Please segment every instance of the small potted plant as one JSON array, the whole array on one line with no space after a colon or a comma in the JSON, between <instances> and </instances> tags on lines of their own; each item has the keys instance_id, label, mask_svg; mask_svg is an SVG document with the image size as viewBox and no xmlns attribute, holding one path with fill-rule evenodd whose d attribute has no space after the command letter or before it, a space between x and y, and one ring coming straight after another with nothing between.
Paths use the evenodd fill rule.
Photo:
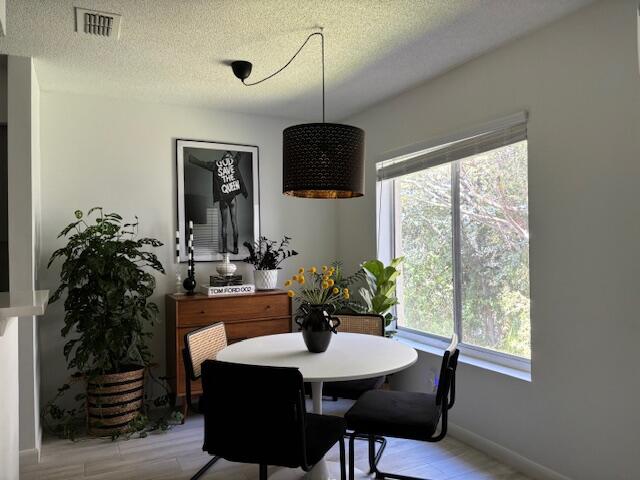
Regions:
<instances>
[{"instance_id":1,"label":"small potted plant","mask_svg":"<svg viewBox=\"0 0 640 480\"><path fill-rule=\"evenodd\" d=\"M324 266L319 271L313 266L305 272L305 268L300 268L298 274L285 282L285 287L289 287L288 293L289 297L298 297L300 305L295 321L300 328L308 350L313 353L321 353L327 350L331 340L331 333L336 334L340 320L332 315L343 300L349 300L350 293L348 288L339 288L336 283L336 268Z\"/></svg>"},{"instance_id":2,"label":"small potted plant","mask_svg":"<svg viewBox=\"0 0 640 480\"><path fill-rule=\"evenodd\" d=\"M296 251L288 248L291 238L285 235L279 243L262 236L253 244L247 241L243 244L249 252L249 256L242 260L254 266L254 282L256 290L268 290L275 289L277 285L277 274L281 263L288 258L299 254Z\"/></svg>"},{"instance_id":3,"label":"small potted plant","mask_svg":"<svg viewBox=\"0 0 640 480\"><path fill-rule=\"evenodd\" d=\"M163 246L161 242L152 238L137 238L138 222L124 223L121 216L116 213L104 213L101 207L91 208L85 217L80 209L75 212L76 219L61 231L59 237L69 238L67 244L53 253L48 266L58 259L63 260L60 276L61 283L50 299L50 303L59 301L66 292L63 337L70 337L64 347L64 353L69 369L75 369L88 383L85 399L89 433L97 436L114 435L127 430L140 419L144 396L144 374L151 356L147 342L153 333L147 328L153 326L158 310L157 305L149 301L156 284L152 271L166 273L156 255L146 249ZM95 222L90 223L87 219L96 213Z\"/></svg>"}]
</instances>

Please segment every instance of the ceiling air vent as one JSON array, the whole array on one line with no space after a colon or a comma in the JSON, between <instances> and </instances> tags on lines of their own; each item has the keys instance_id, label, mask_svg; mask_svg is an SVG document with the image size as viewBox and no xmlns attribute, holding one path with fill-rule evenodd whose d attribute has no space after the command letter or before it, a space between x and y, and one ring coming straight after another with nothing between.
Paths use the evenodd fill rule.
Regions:
<instances>
[{"instance_id":1,"label":"ceiling air vent","mask_svg":"<svg viewBox=\"0 0 640 480\"><path fill-rule=\"evenodd\" d=\"M118 39L120 34L121 15L117 14L90 10L78 7L75 7L76 17L76 32L82 33L94 36L107 38Z\"/></svg>"}]
</instances>

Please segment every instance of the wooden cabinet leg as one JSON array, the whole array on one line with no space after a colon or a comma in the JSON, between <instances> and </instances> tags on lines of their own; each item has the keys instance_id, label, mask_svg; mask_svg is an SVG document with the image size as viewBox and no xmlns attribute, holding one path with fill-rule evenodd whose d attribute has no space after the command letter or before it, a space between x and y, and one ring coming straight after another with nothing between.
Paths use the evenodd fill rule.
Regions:
<instances>
[{"instance_id":1,"label":"wooden cabinet leg","mask_svg":"<svg viewBox=\"0 0 640 480\"><path fill-rule=\"evenodd\" d=\"M184 424L188 413L188 403L185 398L184 400L183 398L182 405L182 415L183 415L181 424Z\"/></svg>"}]
</instances>

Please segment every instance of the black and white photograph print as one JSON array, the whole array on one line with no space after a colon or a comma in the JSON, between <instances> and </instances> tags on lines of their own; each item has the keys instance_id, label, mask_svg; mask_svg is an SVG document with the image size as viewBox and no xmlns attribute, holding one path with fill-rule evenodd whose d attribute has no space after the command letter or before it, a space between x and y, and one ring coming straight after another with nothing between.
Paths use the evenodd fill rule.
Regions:
<instances>
[{"instance_id":1,"label":"black and white photograph print","mask_svg":"<svg viewBox=\"0 0 640 480\"><path fill-rule=\"evenodd\" d=\"M258 167L258 147L253 146L178 139L176 143L177 169L178 221L180 236L180 261L187 262L187 239L189 222L193 222L193 244L195 261L221 261L224 253L230 253L230 260L237 260L246 256L240 250L244 241L255 242L259 235L259 190Z\"/></svg>"}]
</instances>

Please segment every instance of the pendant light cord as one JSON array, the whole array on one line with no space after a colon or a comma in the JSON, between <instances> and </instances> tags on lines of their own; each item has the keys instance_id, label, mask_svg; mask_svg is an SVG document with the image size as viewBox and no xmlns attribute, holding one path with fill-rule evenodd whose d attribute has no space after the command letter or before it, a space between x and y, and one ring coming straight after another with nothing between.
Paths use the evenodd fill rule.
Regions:
<instances>
[{"instance_id":1,"label":"pendant light cord","mask_svg":"<svg viewBox=\"0 0 640 480\"><path fill-rule=\"evenodd\" d=\"M301 46L286 64L273 73L262 79L251 83L246 83L244 79L242 82L245 86L254 86L264 82L274 77L288 67L303 49L310 39L316 35L321 37L322 72L322 122L325 123L325 66L324 43L324 36L322 31L310 34Z\"/></svg>"}]
</instances>

